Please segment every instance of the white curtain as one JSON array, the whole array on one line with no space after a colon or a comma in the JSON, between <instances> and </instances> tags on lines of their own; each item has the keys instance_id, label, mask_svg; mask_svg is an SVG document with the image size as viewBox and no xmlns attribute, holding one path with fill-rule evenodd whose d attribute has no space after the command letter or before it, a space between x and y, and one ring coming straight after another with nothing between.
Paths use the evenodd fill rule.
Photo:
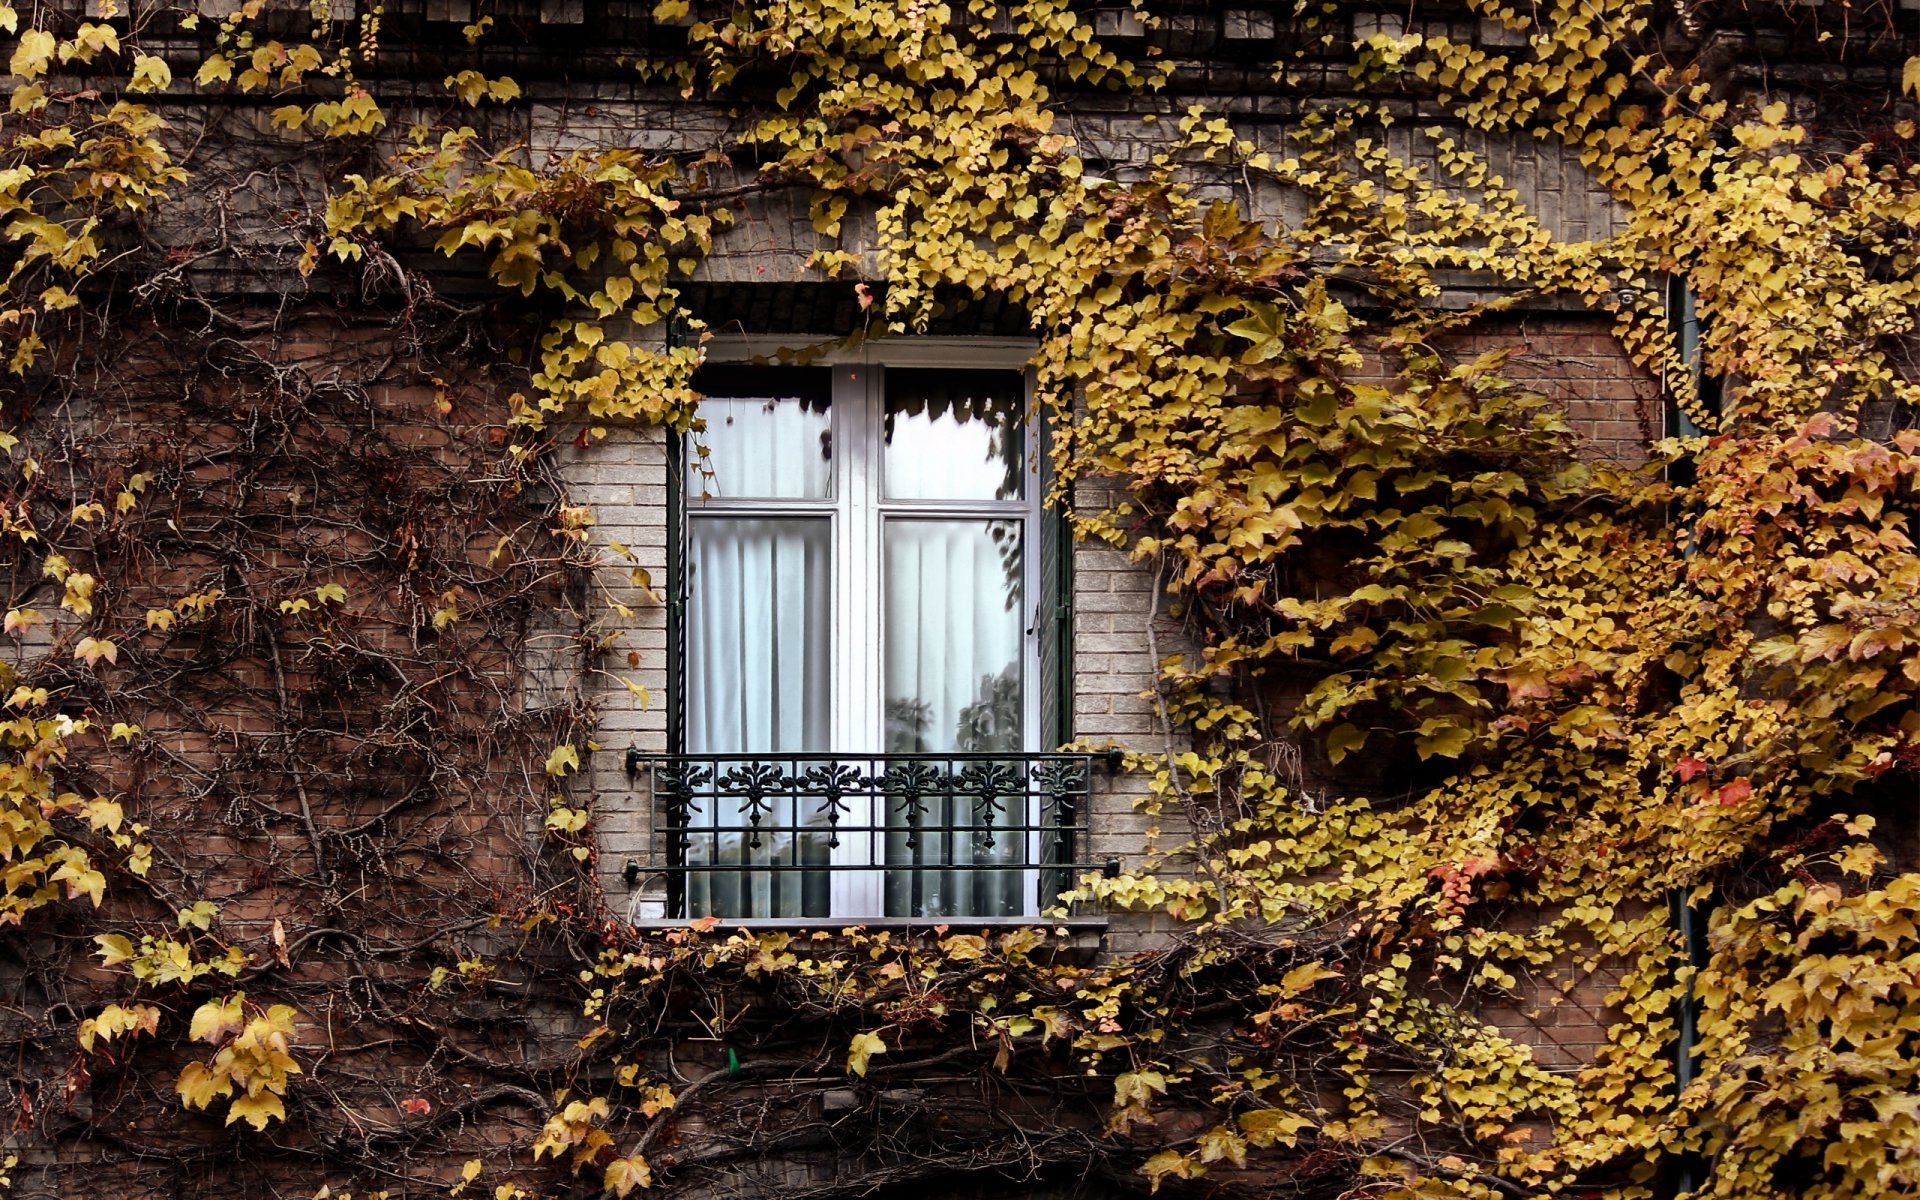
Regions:
<instances>
[{"instance_id":1,"label":"white curtain","mask_svg":"<svg viewBox=\"0 0 1920 1200\"><path fill-rule=\"evenodd\" d=\"M694 517L690 526L686 744L690 753L773 755L830 750L830 526L827 518ZM687 864L756 867L824 866L829 860L828 838L814 798L797 794L794 763L760 759L779 768L782 782L762 795L761 826L784 826L785 833L754 828L754 807L739 785L729 790L724 777L753 762L721 763L697 800L702 809L690 821L713 832L691 832ZM688 877L688 916L827 916L831 893L826 870L693 870ZM823 832L795 833L808 825Z\"/></svg>"},{"instance_id":2,"label":"white curtain","mask_svg":"<svg viewBox=\"0 0 1920 1200\"><path fill-rule=\"evenodd\" d=\"M709 451L704 463L695 455L688 459L688 495L696 497L707 495L725 498L822 498L830 495L831 459L830 412L824 404L796 399L711 397L702 399L699 412L707 427L692 440Z\"/></svg>"},{"instance_id":3,"label":"white curtain","mask_svg":"<svg viewBox=\"0 0 1920 1200\"><path fill-rule=\"evenodd\" d=\"M1023 613L1020 525L1011 521L891 518L883 530L886 749L892 753L1018 752L1024 748ZM885 902L888 916L1011 916L1023 911L1026 846L1026 802L1023 788L984 798L947 789L923 797L924 813L904 812L898 797L888 797ZM1004 765L1021 770L1018 759Z\"/></svg>"}]
</instances>

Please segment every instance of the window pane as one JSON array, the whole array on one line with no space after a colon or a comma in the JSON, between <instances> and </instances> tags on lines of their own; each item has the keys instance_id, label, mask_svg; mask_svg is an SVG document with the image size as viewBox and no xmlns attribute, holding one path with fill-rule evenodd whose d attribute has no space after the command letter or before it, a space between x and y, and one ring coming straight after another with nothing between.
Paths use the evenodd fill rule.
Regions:
<instances>
[{"instance_id":1,"label":"window pane","mask_svg":"<svg viewBox=\"0 0 1920 1200\"><path fill-rule=\"evenodd\" d=\"M883 530L886 751L893 753L1023 751L1025 744L1025 691L1023 643L1023 545L1018 521L892 519ZM921 798L917 809L888 805L886 913L893 916L1017 915L1023 907L1027 816L1024 797L949 789Z\"/></svg>"},{"instance_id":2,"label":"window pane","mask_svg":"<svg viewBox=\"0 0 1920 1200\"><path fill-rule=\"evenodd\" d=\"M704 465L696 454L688 457L688 495L730 498L827 498L831 493L831 434L830 376L826 371L771 368L722 368L701 372L694 385L707 393L698 408L707 428L690 439L709 451Z\"/></svg>"},{"instance_id":3,"label":"window pane","mask_svg":"<svg viewBox=\"0 0 1920 1200\"><path fill-rule=\"evenodd\" d=\"M888 369L885 378L885 491L890 499L1019 499L1024 491L1024 376L1016 371Z\"/></svg>"},{"instance_id":4,"label":"window pane","mask_svg":"<svg viewBox=\"0 0 1920 1200\"><path fill-rule=\"evenodd\" d=\"M827 518L698 518L690 523L686 740L688 752L717 754L819 751L829 749L831 529ZM689 873L689 916L825 916L829 901L828 873L794 868L827 865L830 834L814 800L791 788L751 798L738 787L718 786L689 818L688 866L713 865L724 869ZM743 763L720 765L720 776Z\"/></svg>"}]
</instances>

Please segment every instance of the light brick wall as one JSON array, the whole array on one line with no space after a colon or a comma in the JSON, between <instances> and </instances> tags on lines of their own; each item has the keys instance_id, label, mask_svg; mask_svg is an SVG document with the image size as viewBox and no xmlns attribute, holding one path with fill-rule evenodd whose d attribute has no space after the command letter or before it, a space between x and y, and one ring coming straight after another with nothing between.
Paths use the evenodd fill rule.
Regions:
<instances>
[{"instance_id":1,"label":"light brick wall","mask_svg":"<svg viewBox=\"0 0 1920 1200\"><path fill-rule=\"evenodd\" d=\"M1112 746L1131 751L1164 754L1171 742L1151 694L1157 674L1154 650L1163 658L1187 647L1178 624L1166 614L1165 595L1156 599L1151 568L1106 545L1084 542L1075 547L1073 563L1073 733L1078 741L1096 747ZM1147 849L1148 831L1158 823L1164 834L1162 845L1175 844L1186 835L1176 813L1159 822L1139 810L1138 801L1148 793L1145 778L1125 776L1109 780L1096 799L1091 822L1090 860L1098 864L1117 859L1124 868L1137 865ZM1090 480L1076 486L1075 505L1084 512L1100 511L1116 502L1115 487L1106 480ZM1184 737L1170 744L1185 749Z\"/></svg>"},{"instance_id":2,"label":"light brick wall","mask_svg":"<svg viewBox=\"0 0 1920 1200\"><path fill-rule=\"evenodd\" d=\"M599 750L590 755L574 787L575 802L588 799L600 840L599 868L609 902L617 914L632 920L646 914L635 904L641 893L629 889L623 875L627 860L648 861L649 808L627 777L624 760L628 748L656 754L667 750L667 611L663 603L668 576L667 436L660 430L624 427L611 430L605 439L580 448L570 440L558 454L557 467L570 503L591 505L597 521L591 531L601 562L587 606L595 621L587 628L570 631L575 646L613 638L604 652L590 655L581 687L599 714ZM633 580L635 567L649 573L653 595ZM628 679L649 693L644 701L621 682ZM625 605L631 615L622 616L614 605ZM610 548L622 544L632 558Z\"/></svg>"},{"instance_id":3,"label":"light brick wall","mask_svg":"<svg viewBox=\"0 0 1920 1200\"><path fill-rule=\"evenodd\" d=\"M1560 141L1468 129L1444 113L1406 108L1401 121L1379 136L1383 146L1457 199L1478 200L1484 193L1457 181L1441 166L1440 139L1486 164L1489 188L1509 188L1544 229L1562 241L1602 240L1623 228L1626 210L1592 179L1575 150ZM592 96L556 95L494 117L500 140L524 140L535 162L549 162L569 153L618 146L685 155L727 143L744 125L737 109L695 101L682 101L638 86L601 84ZM730 211L734 224L719 237L692 277L702 283L779 283L822 278L807 266L814 253L831 250L852 253L870 276L877 263L877 234L871 205L855 204L844 219L841 238L828 238L813 230L804 189L766 191ZM1132 97L1079 95L1058 122L1099 172L1124 182L1142 177L1166 146L1172 124L1195 96ZM1300 113L1253 94L1198 97L1209 111L1226 117L1240 137L1280 158L1296 149ZM1199 183L1202 198L1232 199L1257 220L1296 222L1307 216L1309 199L1304 192L1224 169L1216 179ZM706 185L718 189L752 182L751 167L707 167ZM1456 281L1491 296L1499 292L1490 276Z\"/></svg>"},{"instance_id":4,"label":"light brick wall","mask_svg":"<svg viewBox=\"0 0 1920 1200\"><path fill-rule=\"evenodd\" d=\"M1166 615L1166 596L1154 594L1158 582L1151 568L1102 543L1077 543L1073 557L1073 734L1082 744L1155 754L1188 747L1184 736L1170 735L1152 696L1157 676L1156 649L1161 659L1189 647L1178 622ZM1183 814L1170 809L1155 817L1140 809L1149 791L1145 775L1103 776L1090 814L1089 862L1118 862L1123 869L1137 868L1151 847L1176 848L1189 834ZM1104 951L1121 956L1162 946L1177 927L1165 914L1108 912ZM1106 510L1120 498L1115 482L1096 478L1077 483L1073 503L1084 513Z\"/></svg>"}]
</instances>

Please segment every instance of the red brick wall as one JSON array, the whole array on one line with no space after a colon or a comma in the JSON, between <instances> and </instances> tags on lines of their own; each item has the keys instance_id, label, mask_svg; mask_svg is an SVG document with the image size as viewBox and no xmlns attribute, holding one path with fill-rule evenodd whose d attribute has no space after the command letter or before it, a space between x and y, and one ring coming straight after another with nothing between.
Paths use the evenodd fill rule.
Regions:
<instances>
[{"instance_id":1,"label":"red brick wall","mask_svg":"<svg viewBox=\"0 0 1920 1200\"><path fill-rule=\"evenodd\" d=\"M1513 352L1506 375L1521 385L1539 391L1560 406L1581 440L1584 455L1633 467L1646 461L1648 443L1663 435L1663 393L1657 378L1634 362L1612 334L1609 318L1586 315L1522 315L1489 319L1460 341L1460 349L1478 353L1491 348L1508 348Z\"/></svg>"},{"instance_id":2,"label":"red brick wall","mask_svg":"<svg viewBox=\"0 0 1920 1200\"><path fill-rule=\"evenodd\" d=\"M571 568L548 528L551 497L503 472L498 422L515 381L492 352L435 352L402 319L314 314L246 336L129 319L40 378L1 385L0 406L22 443L0 485L76 567L100 577L90 624L58 611L59 589L40 583L42 549L16 547L8 563L12 602L48 613L52 626L13 659L63 712L142 727L129 743L82 736L58 786L119 799L156 851L143 879L104 838L84 839L109 877L106 907L61 903L29 920L22 969L0 972L0 1040L15 1052L17 1195L302 1196L356 1178L359 1158L430 1184L494 1141L538 1126L524 1066L554 1036L571 1046L579 1007L567 984L538 979L549 926L523 934L519 913L535 895L591 913L575 867L539 829L554 788L540 766L552 744L580 738L580 709L530 700L521 677L536 619L570 609ZM185 1113L171 1090L194 1007L239 989L252 1005L289 1004L297 1010L294 1054L303 1064L269 1154L226 1149L225 1106ZM100 931L188 939L202 961L235 946L251 957L243 976L140 986L122 969L101 970L90 938ZM114 1001L162 1004L163 1036L76 1058L74 1023ZM203 621L149 630L146 612L213 588L222 592ZM429 992L430 971L479 958L512 987L456 982ZM117 663L76 664L71 641L85 632L118 640ZM183 930L175 912L202 898L221 906L208 931ZM405 1096L460 1114L443 1132L398 1106ZM153 476L132 512L116 514L114 498L135 471ZM459 623L436 630L431 616L449 588L461 587ZM101 499L110 516L82 526L66 516L80 499ZM316 586L342 586L345 601L319 604ZM499 564L486 563L500 536L512 539ZM367 1132L404 1129L397 1141L367 1141ZM29 453L41 467L32 481L18 471Z\"/></svg>"}]
</instances>

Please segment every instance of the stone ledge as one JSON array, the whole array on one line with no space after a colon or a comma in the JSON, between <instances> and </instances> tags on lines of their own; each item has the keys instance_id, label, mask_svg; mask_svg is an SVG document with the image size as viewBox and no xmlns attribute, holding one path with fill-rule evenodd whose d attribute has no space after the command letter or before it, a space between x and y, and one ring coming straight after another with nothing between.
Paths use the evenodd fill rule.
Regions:
<instances>
[{"instance_id":1,"label":"stone ledge","mask_svg":"<svg viewBox=\"0 0 1920 1200\"><path fill-rule=\"evenodd\" d=\"M701 935L709 939L738 933L784 932L812 934L823 932L836 936L856 931L884 931L931 938L959 933L991 934L1032 927L1047 932L1065 930L1066 938L1035 950L1051 949L1054 955L1084 961L1103 953L1109 923L1106 917L1077 916L1058 920L1042 920L1028 917L931 920L923 918L751 918L722 921ZM626 928L645 934L694 929L697 919L647 919L625 922Z\"/></svg>"}]
</instances>

